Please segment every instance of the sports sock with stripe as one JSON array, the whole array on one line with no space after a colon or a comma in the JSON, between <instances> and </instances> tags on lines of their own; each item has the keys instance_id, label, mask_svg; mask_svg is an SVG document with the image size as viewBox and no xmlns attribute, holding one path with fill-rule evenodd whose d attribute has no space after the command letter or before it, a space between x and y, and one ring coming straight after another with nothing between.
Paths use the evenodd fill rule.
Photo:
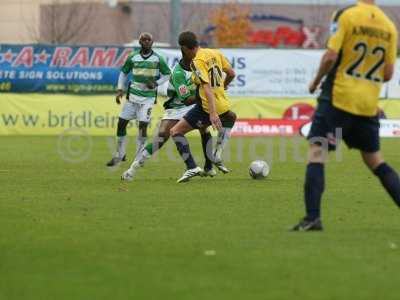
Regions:
<instances>
[{"instance_id":1,"label":"sports sock with stripe","mask_svg":"<svg viewBox=\"0 0 400 300\"><path fill-rule=\"evenodd\" d=\"M178 151L184 161L186 165L187 169L193 169L197 167L197 166L191 153L190 149L189 144L185 136L180 134L179 134L172 136L172 138L176 145Z\"/></svg>"},{"instance_id":2,"label":"sports sock with stripe","mask_svg":"<svg viewBox=\"0 0 400 300\"><path fill-rule=\"evenodd\" d=\"M222 154L225 147L228 142L232 128L228 128L224 127L222 130L218 132L218 135L215 150L214 157L217 162L222 160Z\"/></svg>"}]
</instances>

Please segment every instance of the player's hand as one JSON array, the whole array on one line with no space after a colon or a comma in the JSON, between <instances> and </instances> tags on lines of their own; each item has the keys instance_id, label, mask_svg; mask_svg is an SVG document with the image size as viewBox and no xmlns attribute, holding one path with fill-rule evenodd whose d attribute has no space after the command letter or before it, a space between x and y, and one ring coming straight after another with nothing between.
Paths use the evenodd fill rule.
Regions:
<instances>
[{"instance_id":1,"label":"player's hand","mask_svg":"<svg viewBox=\"0 0 400 300\"><path fill-rule=\"evenodd\" d=\"M213 113L215 114L210 114L210 121L212 125L213 128L219 131L222 130L222 124L220 119L218 115L219 114Z\"/></svg>"},{"instance_id":2,"label":"player's hand","mask_svg":"<svg viewBox=\"0 0 400 300\"><path fill-rule=\"evenodd\" d=\"M123 90L118 90L117 93L116 98L116 102L119 106L121 103L121 98L122 98L124 93Z\"/></svg>"},{"instance_id":3,"label":"player's hand","mask_svg":"<svg viewBox=\"0 0 400 300\"><path fill-rule=\"evenodd\" d=\"M154 89L158 86L157 85L154 81L150 81L146 83L147 88L152 89Z\"/></svg>"},{"instance_id":4,"label":"player's hand","mask_svg":"<svg viewBox=\"0 0 400 300\"><path fill-rule=\"evenodd\" d=\"M315 80L314 80L310 83L309 88L309 92L312 94L317 90L319 86L319 82Z\"/></svg>"}]
</instances>

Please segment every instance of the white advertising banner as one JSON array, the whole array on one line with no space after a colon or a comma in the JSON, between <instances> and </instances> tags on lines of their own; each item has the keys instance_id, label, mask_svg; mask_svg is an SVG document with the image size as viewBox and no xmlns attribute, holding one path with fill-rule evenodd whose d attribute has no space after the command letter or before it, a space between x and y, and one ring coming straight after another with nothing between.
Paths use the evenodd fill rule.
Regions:
<instances>
[{"instance_id":1,"label":"white advertising banner","mask_svg":"<svg viewBox=\"0 0 400 300\"><path fill-rule=\"evenodd\" d=\"M235 70L237 75L227 92L232 96L261 97L293 98L291 97L310 97L308 90L308 84L312 79L316 72L320 62L324 50L294 50L258 49L221 49L222 51L230 61ZM398 63L396 78L391 82L390 86L386 85L382 88L381 98L400 98L400 67ZM159 52L165 55L169 65L172 66L178 62L181 56L180 50L172 49L160 49Z\"/></svg>"}]
</instances>

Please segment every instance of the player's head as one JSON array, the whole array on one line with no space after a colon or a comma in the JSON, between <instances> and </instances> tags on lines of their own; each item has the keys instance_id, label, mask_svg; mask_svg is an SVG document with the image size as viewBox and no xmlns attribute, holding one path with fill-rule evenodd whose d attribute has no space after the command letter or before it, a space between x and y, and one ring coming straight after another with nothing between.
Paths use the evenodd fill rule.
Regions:
<instances>
[{"instance_id":1,"label":"player's head","mask_svg":"<svg viewBox=\"0 0 400 300\"><path fill-rule=\"evenodd\" d=\"M182 32L179 36L178 42L181 48L182 54L185 57L189 58L190 60L193 59L196 54L198 47L199 47L199 43L196 36L193 32L189 31L184 31L186 32Z\"/></svg>"},{"instance_id":2,"label":"player's head","mask_svg":"<svg viewBox=\"0 0 400 300\"><path fill-rule=\"evenodd\" d=\"M140 34L139 39L139 43L141 47L141 49L145 52L147 52L151 50L153 43L153 38L151 34L147 32L144 32Z\"/></svg>"}]
</instances>

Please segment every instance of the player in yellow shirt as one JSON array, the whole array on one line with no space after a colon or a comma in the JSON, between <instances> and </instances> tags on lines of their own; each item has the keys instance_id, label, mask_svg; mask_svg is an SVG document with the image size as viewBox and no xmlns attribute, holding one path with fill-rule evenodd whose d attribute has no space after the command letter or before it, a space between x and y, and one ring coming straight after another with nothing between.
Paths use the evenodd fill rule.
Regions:
<instances>
[{"instance_id":1,"label":"player in yellow shirt","mask_svg":"<svg viewBox=\"0 0 400 300\"><path fill-rule=\"evenodd\" d=\"M321 94L318 98L318 105L308 138L310 143L309 158L306 174L304 190L306 217L292 229L296 231L322 230L322 224L320 218L320 207L321 199L324 189L324 167L325 159L329 150L334 150L341 137L350 148L359 149L363 160L368 167L379 179L396 204L400 207L400 182L398 174L383 160L380 150L378 110L378 100L382 84L392 79L397 53L397 31L395 26L380 8L374 4L374 0L363 0L354 5L338 11L334 14L331 25L331 34L316 77L311 83L309 89L311 93L315 92L324 77Z\"/></svg>"},{"instance_id":2,"label":"player in yellow shirt","mask_svg":"<svg viewBox=\"0 0 400 300\"><path fill-rule=\"evenodd\" d=\"M184 135L194 129L206 128L211 125L218 130L218 136L215 150L211 159L218 169L224 173L230 172L222 163L222 152L230 136L230 132L236 120L236 115L230 109L230 105L225 91L235 76L235 72L230 64L223 54L218 50L200 48L196 35L193 32L188 31L180 33L179 42L183 56L188 58L192 61L191 66L193 73L193 80L198 86L198 93L199 103L192 109L171 129L170 133L176 144L178 151L184 160L187 168L187 170L177 182L186 182L192 177L202 174L202 169L197 166L191 154L188 142ZM225 72L225 79L222 77Z\"/></svg>"}]
</instances>

